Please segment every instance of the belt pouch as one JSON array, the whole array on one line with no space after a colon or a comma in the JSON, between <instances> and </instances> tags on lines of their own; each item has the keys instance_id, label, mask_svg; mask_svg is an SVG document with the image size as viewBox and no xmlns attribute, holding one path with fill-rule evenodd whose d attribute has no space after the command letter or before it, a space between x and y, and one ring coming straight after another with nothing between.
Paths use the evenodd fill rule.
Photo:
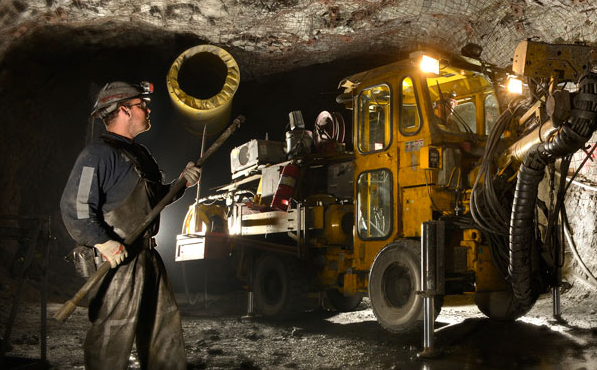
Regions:
<instances>
[{"instance_id":1,"label":"belt pouch","mask_svg":"<svg viewBox=\"0 0 597 370\"><path fill-rule=\"evenodd\" d=\"M74 263L76 272L80 277L86 278L92 275L97 269L95 258L96 258L94 248L83 246L76 246L72 251L72 259Z\"/></svg>"}]
</instances>

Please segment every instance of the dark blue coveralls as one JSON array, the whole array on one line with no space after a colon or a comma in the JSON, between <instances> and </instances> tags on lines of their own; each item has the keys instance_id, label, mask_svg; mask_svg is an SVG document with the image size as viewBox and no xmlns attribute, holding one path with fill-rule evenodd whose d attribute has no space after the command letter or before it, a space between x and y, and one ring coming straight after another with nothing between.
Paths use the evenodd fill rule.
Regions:
<instances>
[{"instance_id":1,"label":"dark blue coveralls","mask_svg":"<svg viewBox=\"0 0 597 370\"><path fill-rule=\"evenodd\" d=\"M108 272L96 290L90 294L89 318L92 323L84 343L85 363L86 369L127 369L134 339L142 369L186 369L186 362L180 317L162 259L154 248L155 244L153 237L158 231L159 223L157 219L133 245L126 247L130 255L117 267ZM113 133L107 133L86 147L79 156L73 168L63 193L60 205L64 222L69 232L78 244L91 247L110 239L122 241L142 223L145 217L169 190L169 185L162 184L162 174L155 160L145 147Z\"/></svg>"}]
</instances>

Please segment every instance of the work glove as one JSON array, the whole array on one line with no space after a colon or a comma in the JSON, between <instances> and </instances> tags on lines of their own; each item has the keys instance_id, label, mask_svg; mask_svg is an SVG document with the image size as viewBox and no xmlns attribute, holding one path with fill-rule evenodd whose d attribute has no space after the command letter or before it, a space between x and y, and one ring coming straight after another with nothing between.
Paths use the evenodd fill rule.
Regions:
<instances>
[{"instance_id":1,"label":"work glove","mask_svg":"<svg viewBox=\"0 0 597 370\"><path fill-rule=\"evenodd\" d=\"M112 269L116 267L128 256L128 252L123 244L117 241L113 240L108 240L107 242L100 244L95 244L94 246L110 264Z\"/></svg>"},{"instance_id":2,"label":"work glove","mask_svg":"<svg viewBox=\"0 0 597 370\"><path fill-rule=\"evenodd\" d=\"M196 185L199 181L201 174L201 172L200 168L196 166L194 162L188 162L188 163L183 171L181 175L181 177L183 177L187 180L186 187L190 187Z\"/></svg>"}]
</instances>

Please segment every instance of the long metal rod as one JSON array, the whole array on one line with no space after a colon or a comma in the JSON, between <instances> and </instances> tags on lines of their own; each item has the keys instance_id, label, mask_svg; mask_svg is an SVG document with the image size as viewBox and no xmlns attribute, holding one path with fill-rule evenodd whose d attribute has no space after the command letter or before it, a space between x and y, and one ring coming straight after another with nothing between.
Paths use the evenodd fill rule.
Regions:
<instances>
[{"instance_id":1,"label":"long metal rod","mask_svg":"<svg viewBox=\"0 0 597 370\"><path fill-rule=\"evenodd\" d=\"M203 299L203 304L205 310L208 306L207 299L208 301L207 285L208 286L207 282L208 272L208 265L204 264L203 268L204 276ZM197 215L198 201L200 198L201 181L197 185L196 193L195 206L195 224L193 228L194 233L196 231L196 227L197 221L196 222ZM202 140L201 149L201 156L203 156L205 144L207 124L205 124L203 128ZM199 173L202 175L202 168ZM185 283L186 285L186 280Z\"/></svg>"},{"instance_id":2,"label":"long metal rod","mask_svg":"<svg viewBox=\"0 0 597 370\"><path fill-rule=\"evenodd\" d=\"M433 303L434 299L433 295L435 290L435 258L434 230L429 222L422 223L421 252L422 262L422 290L424 293L424 352L433 351L434 316L434 310Z\"/></svg>"},{"instance_id":3,"label":"long metal rod","mask_svg":"<svg viewBox=\"0 0 597 370\"><path fill-rule=\"evenodd\" d=\"M183 282L187 303L191 306L195 305L199 297L199 292L192 299L189 291L187 278L185 265L187 264L187 261L182 261L181 269ZM194 208L195 216L197 212L198 203L197 203L200 198L200 193L201 181L197 185L195 203ZM203 156L205 144L206 135L206 131L207 125L204 125L202 138L200 155ZM203 294L204 302L204 308L208 308L207 307L206 279L204 277L204 296ZM195 225L193 225L192 232L196 232L196 219L195 221ZM200 173L202 176L202 169L200 169Z\"/></svg>"},{"instance_id":4,"label":"long metal rod","mask_svg":"<svg viewBox=\"0 0 597 370\"><path fill-rule=\"evenodd\" d=\"M300 202L297 207L297 250L298 258L301 259L303 258L303 252L302 248L303 242L303 238L302 232L303 234L302 221L302 208Z\"/></svg>"},{"instance_id":5,"label":"long metal rod","mask_svg":"<svg viewBox=\"0 0 597 370\"><path fill-rule=\"evenodd\" d=\"M249 258L249 288L247 306L247 312L246 317L250 317L254 316L254 291L253 287L254 279L254 263L253 254L252 252Z\"/></svg>"},{"instance_id":6,"label":"long metal rod","mask_svg":"<svg viewBox=\"0 0 597 370\"><path fill-rule=\"evenodd\" d=\"M248 299L247 316L254 316L254 294L253 289L250 289L248 293Z\"/></svg>"},{"instance_id":7,"label":"long metal rod","mask_svg":"<svg viewBox=\"0 0 597 370\"><path fill-rule=\"evenodd\" d=\"M553 316L556 318L561 318L561 302L560 287L557 287L557 286L552 288L553 309Z\"/></svg>"},{"instance_id":8,"label":"long metal rod","mask_svg":"<svg viewBox=\"0 0 597 370\"><path fill-rule=\"evenodd\" d=\"M204 125L204 129L203 130L201 148L200 155L203 156L206 138L206 131L207 125ZM195 201L197 202L200 198L201 181L197 185L196 193L196 197ZM202 167L200 170L200 174L202 174Z\"/></svg>"},{"instance_id":9,"label":"long metal rod","mask_svg":"<svg viewBox=\"0 0 597 370\"><path fill-rule=\"evenodd\" d=\"M76 306L103 277L110 269L110 263L104 262L79 290L72 299L65 302L61 308L55 313L54 318L59 321L65 321L72 313L75 310ZM143 222L124 240L124 245L131 245L145 230L155 219L159 214L186 185L186 179L182 177L171 186L170 190L145 218ZM245 117L240 114L233 122L218 138L201 157L197 160L196 165L200 168L205 162L241 124L245 121Z\"/></svg>"},{"instance_id":10,"label":"long metal rod","mask_svg":"<svg viewBox=\"0 0 597 370\"><path fill-rule=\"evenodd\" d=\"M425 297L423 302L424 306L424 352L429 351L434 349L434 314L435 316L434 307L434 296Z\"/></svg>"},{"instance_id":11,"label":"long metal rod","mask_svg":"<svg viewBox=\"0 0 597 370\"><path fill-rule=\"evenodd\" d=\"M438 271L438 246L441 241L440 238L443 238L443 226L438 225L435 221L422 222L421 229L421 294L423 298L423 317L424 321L423 340L423 351L417 354L418 357L425 358L430 358L437 357L441 353L434 348L434 324L435 320L434 303L434 298L438 291L437 277Z\"/></svg>"}]
</instances>

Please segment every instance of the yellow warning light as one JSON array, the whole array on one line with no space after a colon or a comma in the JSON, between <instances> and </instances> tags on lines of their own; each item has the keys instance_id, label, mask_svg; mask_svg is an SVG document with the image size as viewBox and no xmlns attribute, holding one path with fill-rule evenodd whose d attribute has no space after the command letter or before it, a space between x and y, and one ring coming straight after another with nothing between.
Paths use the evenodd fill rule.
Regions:
<instances>
[{"instance_id":1,"label":"yellow warning light","mask_svg":"<svg viewBox=\"0 0 597 370\"><path fill-rule=\"evenodd\" d=\"M522 94L523 90L523 86L522 81L516 78L511 77L508 79L507 86L507 91L511 93L518 94Z\"/></svg>"},{"instance_id":2,"label":"yellow warning light","mask_svg":"<svg viewBox=\"0 0 597 370\"><path fill-rule=\"evenodd\" d=\"M422 55L420 66L421 71L427 73L433 73L437 75L439 75L439 60L428 56L426 55Z\"/></svg>"}]
</instances>

